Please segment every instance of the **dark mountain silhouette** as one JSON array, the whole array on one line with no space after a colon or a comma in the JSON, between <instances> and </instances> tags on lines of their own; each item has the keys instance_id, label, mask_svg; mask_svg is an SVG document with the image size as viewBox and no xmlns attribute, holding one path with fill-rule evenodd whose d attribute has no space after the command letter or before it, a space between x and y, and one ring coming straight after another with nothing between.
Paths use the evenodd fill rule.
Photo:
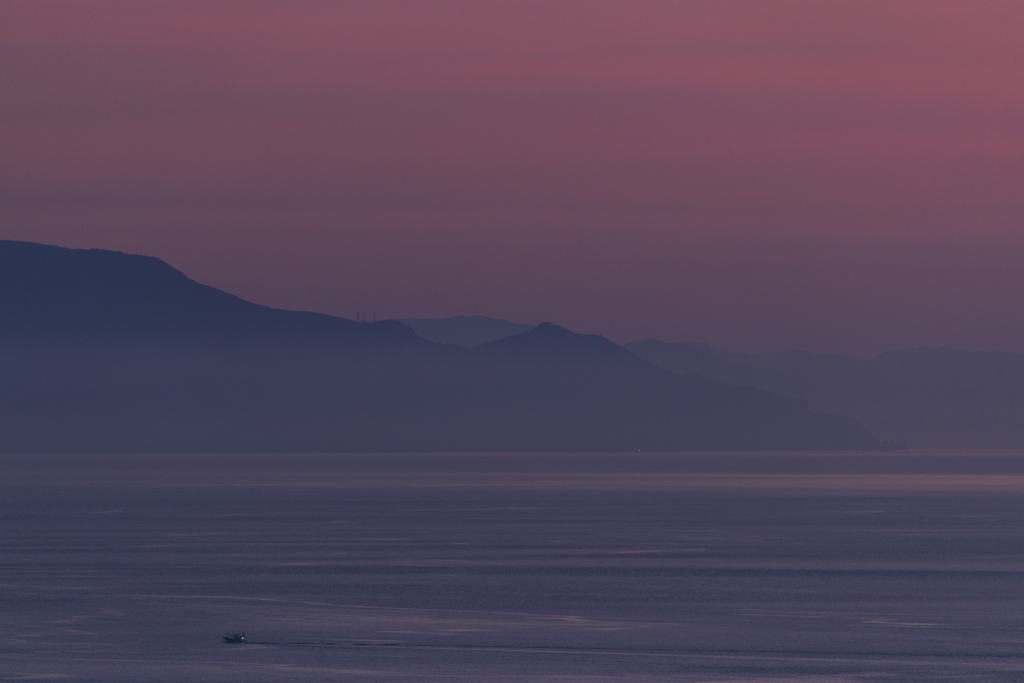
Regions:
<instances>
[{"instance_id":1,"label":"dark mountain silhouette","mask_svg":"<svg viewBox=\"0 0 1024 683\"><path fill-rule=\"evenodd\" d=\"M432 346L406 327L391 320L370 325L322 314L274 309L253 303L192 280L157 258L96 249L80 250L24 242L0 241L0 340L11 342L138 342L142 341L171 342L196 341L228 343L263 341L299 341L368 348L394 347L405 348Z\"/></svg>"},{"instance_id":2,"label":"dark mountain silhouette","mask_svg":"<svg viewBox=\"0 0 1024 683\"><path fill-rule=\"evenodd\" d=\"M459 345L471 349L490 342L529 331L534 326L478 315L434 319L420 318L400 319L399 321L410 327L421 337L438 343Z\"/></svg>"},{"instance_id":3,"label":"dark mountain silhouette","mask_svg":"<svg viewBox=\"0 0 1024 683\"><path fill-rule=\"evenodd\" d=\"M696 375L680 376L655 367L608 340L547 324L471 351L423 340L399 322L367 324L322 315L269 309L194 282L159 260L96 250L72 250L0 241L0 347L0 451L215 451L732 450L879 449L880 443L852 419L811 413L802 402L760 390L730 386Z\"/></svg>"},{"instance_id":4,"label":"dark mountain silhouette","mask_svg":"<svg viewBox=\"0 0 1024 683\"><path fill-rule=\"evenodd\" d=\"M920 348L887 352L868 360L832 355L820 355L799 351L767 355L730 353L699 343L666 343L650 339L625 345L629 350L664 369L679 373L697 372L719 381L758 388L806 400L811 409L853 416L882 438L899 441L913 447L952 448L1024 448L1024 356L1001 352L980 352L935 348Z\"/></svg>"},{"instance_id":5,"label":"dark mountain silhouette","mask_svg":"<svg viewBox=\"0 0 1024 683\"><path fill-rule=\"evenodd\" d=\"M503 387L500 402L509 402L519 414L528 415L537 433L548 432L550 441L557 441L557 432L566 430L588 443L588 450L600 450L599 443L617 444L617 449L676 450L685 442L687 449L710 450L816 449L836 439L851 448L863 438L860 428L846 418L809 413L802 401L788 401L770 393L726 385L695 374L680 376L661 370L601 336L577 334L548 322L528 332L477 347L471 359L486 383Z\"/></svg>"},{"instance_id":6,"label":"dark mountain silhouette","mask_svg":"<svg viewBox=\"0 0 1024 683\"><path fill-rule=\"evenodd\" d=\"M612 359L630 364L636 367L648 365L623 347L599 335L587 335L574 333L567 329L548 322L544 322L525 333L511 336L482 345L476 349L478 354L493 356L563 359L574 358L593 358Z\"/></svg>"}]
</instances>

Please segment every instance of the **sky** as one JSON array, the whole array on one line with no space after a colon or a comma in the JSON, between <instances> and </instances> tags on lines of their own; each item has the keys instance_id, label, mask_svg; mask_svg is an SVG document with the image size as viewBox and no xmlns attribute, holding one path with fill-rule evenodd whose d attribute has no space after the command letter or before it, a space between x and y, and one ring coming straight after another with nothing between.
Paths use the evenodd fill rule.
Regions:
<instances>
[{"instance_id":1,"label":"sky","mask_svg":"<svg viewBox=\"0 0 1024 683\"><path fill-rule=\"evenodd\" d=\"M195 279L260 303L352 317L360 310L385 318L483 314L528 323L548 321L622 342L645 338L707 342L730 350L767 352L795 349L866 356L894 348L933 346L1024 351L1024 4L1017 0L152 0L0 0L0 237L82 248L103 248L159 256Z\"/></svg>"}]
</instances>

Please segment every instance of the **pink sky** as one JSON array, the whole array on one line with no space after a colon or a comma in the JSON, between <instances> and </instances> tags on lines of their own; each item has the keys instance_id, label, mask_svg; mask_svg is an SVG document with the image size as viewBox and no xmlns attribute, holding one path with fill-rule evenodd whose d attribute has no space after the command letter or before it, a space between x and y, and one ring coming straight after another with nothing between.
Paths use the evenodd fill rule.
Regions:
<instances>
[{"instance_id":1,"label":"pink sky","mask_svg":"<svg viewBox=\"0 0 1024 683\"><path fill-rule=\"evenodd\" d=\"M262 303L353 316L357 309L388 317L434 317L477 313L531 323L547 320L623 342L644 337L704 341L731 349L765 351L795 348L863 355L898 347L929 345L1024 351L1024 48L1024 3L1008 1L875 0L629 0L365 0L0 0L0 237L161 256L196 279Z\"/></svg>"}]
</instances>

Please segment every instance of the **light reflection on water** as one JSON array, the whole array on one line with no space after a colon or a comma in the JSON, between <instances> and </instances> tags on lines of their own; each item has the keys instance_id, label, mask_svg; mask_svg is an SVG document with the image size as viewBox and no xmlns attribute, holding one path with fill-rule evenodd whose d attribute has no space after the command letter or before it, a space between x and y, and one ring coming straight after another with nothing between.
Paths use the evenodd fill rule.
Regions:
<instances>
[{"instance_id":1,"label":"light reflection on water","mask_svg":"<svg viewBox=\"0 0 1024 683\"><path fill-rule=\"evenodd\" d=\"M889 454L806 454L62 455L0 456L0 596L0 679L54 677L76 681L316 681L686 681L1022 680L1024 655L1024 454L1015 452L913 452ZM246 630L249 644L222 645L223 632Z\"/></svg>"}]
</instances>

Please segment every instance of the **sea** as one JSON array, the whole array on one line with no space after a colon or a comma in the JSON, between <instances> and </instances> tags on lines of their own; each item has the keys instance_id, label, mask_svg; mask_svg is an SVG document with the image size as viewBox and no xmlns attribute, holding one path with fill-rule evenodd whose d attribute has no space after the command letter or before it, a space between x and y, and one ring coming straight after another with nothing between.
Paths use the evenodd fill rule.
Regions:
<instances>
[{"instance_id":1,"label":"sea","mask_svg":"<svg viewBox=\"0 0 1024 683\"><path fill-rule=\"evenodd\" d=\"M46 454L0 455L0 681L386 682L763 682L1024 681L1024 451L902 451L879 453ZM244 632L246 643L225 643L225 634Z\"/></svg>"}]
</instances>

